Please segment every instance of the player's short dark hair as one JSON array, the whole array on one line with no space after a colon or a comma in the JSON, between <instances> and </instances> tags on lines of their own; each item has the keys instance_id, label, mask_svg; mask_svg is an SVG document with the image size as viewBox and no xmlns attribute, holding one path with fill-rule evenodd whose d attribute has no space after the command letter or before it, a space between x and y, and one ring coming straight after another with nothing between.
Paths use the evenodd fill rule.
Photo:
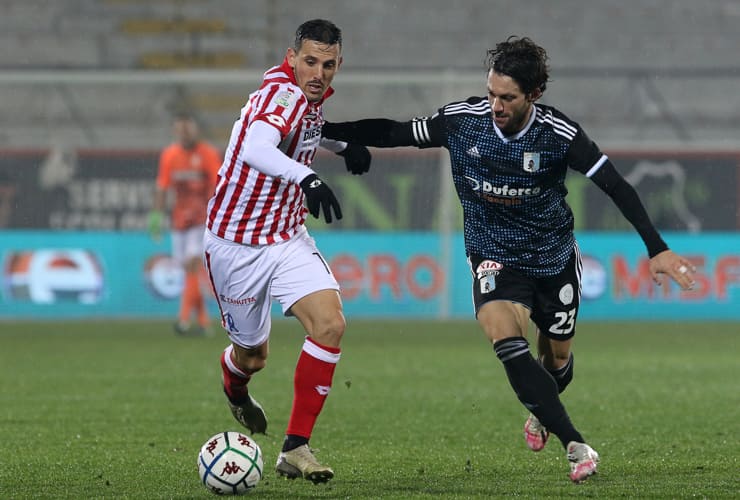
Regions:
<instances>
[{"instance_id":1,"label":"player's short dark hair","mask_svg":"<svg viewBox=\"0 0 740 500\"><path fill-rule=\"evenodd\" d=\"M538 89L542 92L546 91L546 86L549 79L549 67L547 63L548 57L545 49L539 46L528 37L519 38L511 35L506 41L498 43L495 48L487 51L487 69L512 78L526 95Z\"/></svg>"},{"instance_id":2,"label":"player's short dark hair","mask_svg":"<svg viewBox=\"0 0 740 500\"><path fill-rule=\"evenodd\" d=\"M294 47L296 51L300 50L303 41L308 40L317 42L328 45L333 45L338 44L341 48L342 40L342 32L335 24L330 21L322 19L315 19L307 21L300 25L296 31L295 36Z\"/></svg>"}]
</instances>

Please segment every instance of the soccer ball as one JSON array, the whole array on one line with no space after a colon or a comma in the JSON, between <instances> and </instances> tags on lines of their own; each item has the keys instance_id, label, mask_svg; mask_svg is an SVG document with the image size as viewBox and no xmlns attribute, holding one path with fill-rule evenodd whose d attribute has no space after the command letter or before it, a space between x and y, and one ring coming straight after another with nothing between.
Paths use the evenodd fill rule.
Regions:
<instances>
[{"instance_id":1,"label":"soccer ball","mask_svg":"<svg viewBox=\"0 0 740 500\"><path fill-rule=\"evenodd\" d=\"M262 477L263 469L263 457L259 445L251 438L241 433L232 431L225 431L217 434L208 439L202 447L198 456L198 467L201 480L205 487L215 494L238 495L247 493L255 487Z\"/></svg>"}]
</instances>

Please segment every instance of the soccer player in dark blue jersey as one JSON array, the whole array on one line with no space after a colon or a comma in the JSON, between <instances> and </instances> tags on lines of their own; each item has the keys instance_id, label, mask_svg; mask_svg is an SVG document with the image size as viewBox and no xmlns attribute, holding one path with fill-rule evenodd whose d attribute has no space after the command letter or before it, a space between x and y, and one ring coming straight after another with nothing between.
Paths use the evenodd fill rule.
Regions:
<instances>
[{"instance_id":1,"label":"soccer player in dark blue jersey","mask_svg":"<svg viewBox=\"0 0 740 500\"><path fill-rule=\"evenodd\" d=\"M536 103L545 90L549 77L546 51L528 38L511 37L487 52L487 97L474 97L444 106L433 115L402 122L379 118L323 125L323 135L328 138L375 147L416 146L420 148L441 147L449 149L454 183L463 209L465 246L473 279L473 293L476 318L493 347L519 400L531 412L524 428L526 443L534 451L542 450L551 432L559 438L568 456L571 480L580 483L596 472L599 458L572 423L558 396L573 378L573 357L571 349L580 302L581 258L573 232L574 219L566 200L565 178L568 167L582 173L608 194L644 241L650 258L649 267L653 279L660 285L666 274L684 289L692 288L694 268L689 261L670 250L653 225L634 189L577 123L553 107ZM526 336L530 319L536 325L538 360L532 356Z\"/></svg>"}]
</instances>

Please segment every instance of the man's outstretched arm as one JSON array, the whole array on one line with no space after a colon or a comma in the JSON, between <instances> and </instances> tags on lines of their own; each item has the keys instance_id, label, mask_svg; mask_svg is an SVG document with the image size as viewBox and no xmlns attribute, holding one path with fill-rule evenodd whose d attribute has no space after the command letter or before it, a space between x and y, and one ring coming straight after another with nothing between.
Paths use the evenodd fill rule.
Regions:
<instances>
[{"instance_id":1,"label":"man's outstretched arm","mask_svg":"<svg viewBox=\"0 0 740 500\"><path fill-rule=\"evenodd\" d=\"M348 122L341 122L337 123L325 122L322 128L322 135L327 138L351 143L383 148L406 146L429 147L442 146L436 136L434 119L415 119L411 121L401 122L383 118L374 118Z\"/></svg>"}]
</instances>

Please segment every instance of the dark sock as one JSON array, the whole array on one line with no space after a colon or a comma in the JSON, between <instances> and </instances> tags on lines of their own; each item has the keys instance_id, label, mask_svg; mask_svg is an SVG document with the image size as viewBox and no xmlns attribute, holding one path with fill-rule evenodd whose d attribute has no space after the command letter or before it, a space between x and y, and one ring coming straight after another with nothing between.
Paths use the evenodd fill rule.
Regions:
<instances>
[{"instance_id":1,"label":"dark sock","mask_svg":"<svg viewBox=\"0 0 740 500\"><path fill-rule=\"evenodd\" d=\"M283 452L286 452L308 443L308 438L301 436L290 434L286 435L282 449Z\"/></svg>"},{"instance_id":2,"label":"dark sock","mask_svg":"<svg viewBox=\"0 0 740 500\"><path fill-rule=\"evenodd\" d=\"M497 356L503 364L510 383L518 398L527 409L531 411L546 428L560 439L565 449L570 441L584 442L582 437L572 424L567 413L558 396L558 385L550 374L532 357L527 340L522 337L512 337L495 342L493 346Z\"/></svg>"},{"instance_id":3,"label":"dark sock","mask_svg":"<svg viewBox=\"0 0 740 500\"><path fill-rule=\"evenodd\" d=\"M558 369L552 370L547 370L552 376L555 380L557 384L559 393L562 393L571 381L572 381L573 375L574 358L573 353L571 353L568 362L562 367Z\"/></svg>"}]
</instances>

